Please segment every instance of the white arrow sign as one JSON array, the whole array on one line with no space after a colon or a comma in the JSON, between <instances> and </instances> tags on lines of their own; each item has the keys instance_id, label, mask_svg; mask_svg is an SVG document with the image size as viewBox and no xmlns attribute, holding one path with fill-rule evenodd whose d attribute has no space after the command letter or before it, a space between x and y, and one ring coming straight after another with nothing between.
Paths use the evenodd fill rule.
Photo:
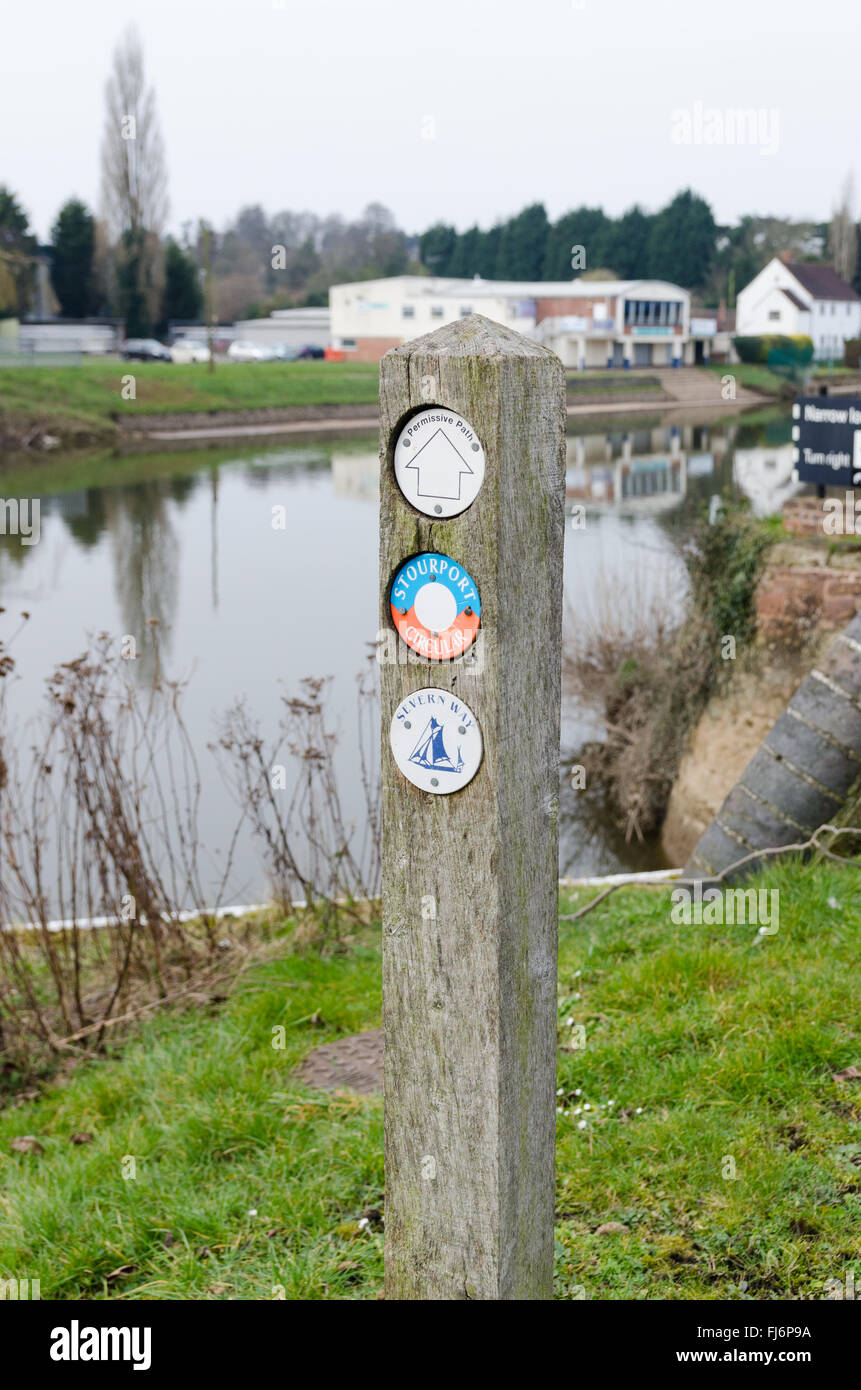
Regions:
<instances>
[{"instance_id":1,"label":"white arrow sign","mask_svg":"<svg viewBox=\"0 0 861 1390\"><path fill-rule=\"evenodd\" d=\"M401 431L395 447L394 462L396 479L405 497L419 510L432 517L450 517L464 511L474 500L483 482L485 467L484 451L473 428L457 413L433 406L410 418Z\"/></svg>"}]
</instances>

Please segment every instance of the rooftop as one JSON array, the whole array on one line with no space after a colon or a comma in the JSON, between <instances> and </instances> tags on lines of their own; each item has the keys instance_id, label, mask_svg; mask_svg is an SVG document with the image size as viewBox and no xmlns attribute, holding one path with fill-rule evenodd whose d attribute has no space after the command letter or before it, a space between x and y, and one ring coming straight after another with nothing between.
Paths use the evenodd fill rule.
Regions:
<instances>
[{"instance_id":1,"label":"rooftop","mask_svg":"<svg viewBox=\"0 0 861 1390\"><path fill-rule=\"evenodd\" d=\"M788 262L787 268L800 284L817 300L859 301L861 298L847 282L829 265L801 262Z\"/></svg>"},{"instance_id":2,"label":"rooftop","mask_svg":"<svg viewBox=\"0 0 861 1390\"><path fill-rule=\"evenodd\" d=\"M797 309L807 312L809 308L809 306L795 294L791 291L783 287L781 291Z\"/></svg>"},{"instance_id":3,"label":"rooftop","mask_svg":"<svg viewBox=\"0 0 861 1390\"><path fill-rule=\"evenodd\" d=\"M665 295L683 299L688 292L676 285L658 280L585 280L581 278L557 282L534 281L519 282L486 280L476 277L471 279L443 278L424 276L400 276L385 280L357 282L336 287L354 289L360 296L362 291L377 291L379 286L389 283L400 285L407 295L442 298L460 296L466 299L500 297L523 298L593 298L600 299L638 291L642 294Z\"/></svg>"}]
</instances>

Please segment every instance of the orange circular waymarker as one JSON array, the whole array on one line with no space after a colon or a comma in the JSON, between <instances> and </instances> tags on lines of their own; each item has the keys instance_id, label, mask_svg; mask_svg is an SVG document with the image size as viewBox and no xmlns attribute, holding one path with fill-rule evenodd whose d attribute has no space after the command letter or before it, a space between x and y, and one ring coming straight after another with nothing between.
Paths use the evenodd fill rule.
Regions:
<instances>
[{"instance_id":1,"label":"orange circular waymarker","mask_svg":"<svg viewBox=\"0 0 861 1390\"><path fill-rule=\"evenodd\" d=\"M390 593L392 619L400 636L412 650L431 660L448 660L459 656L473 644L480 624L481 606L477 587L468 572L449 557L435 552L424 552L405 562L395 576Z\"/></svg>"}]
</instances>

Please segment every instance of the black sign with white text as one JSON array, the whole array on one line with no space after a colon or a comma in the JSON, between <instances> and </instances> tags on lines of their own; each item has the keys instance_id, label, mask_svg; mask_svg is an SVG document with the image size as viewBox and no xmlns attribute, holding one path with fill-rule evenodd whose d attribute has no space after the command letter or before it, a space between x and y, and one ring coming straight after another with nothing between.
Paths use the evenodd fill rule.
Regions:
<instances>
[{"instance_id":1,"label":"black sign with white text","mask_svg":"<svg viewBox=\"0 0 861 1390\"><path fill-rule=\"evenodd\" d=\"M794 462L799 481L830 486L851 486L861 483L861 397L799 396L793 405L793 439L795 446Z\"/></svg>"}]
</instances>

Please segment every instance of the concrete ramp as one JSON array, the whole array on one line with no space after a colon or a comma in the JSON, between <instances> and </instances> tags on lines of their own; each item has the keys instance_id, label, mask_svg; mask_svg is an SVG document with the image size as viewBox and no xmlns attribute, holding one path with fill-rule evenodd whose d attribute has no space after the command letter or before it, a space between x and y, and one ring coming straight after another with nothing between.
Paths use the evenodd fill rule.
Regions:
<instances>
[{"instance_id":1,"label":"concrete ramp","mask_svg":"<svg viewBox=\"0 0 861 1390\"><path fill-rule=\"evenodd\" d=\"M743 857L757 850L775 848L807 840L819 826L832 820L840 810L851 787L861 775L861 613L831 645L825 657L798 688L693 851L684 871L686 877L707 879L716 876ZM754 860L738 876L758 866Z\"/></svg>"}]
</instances>

